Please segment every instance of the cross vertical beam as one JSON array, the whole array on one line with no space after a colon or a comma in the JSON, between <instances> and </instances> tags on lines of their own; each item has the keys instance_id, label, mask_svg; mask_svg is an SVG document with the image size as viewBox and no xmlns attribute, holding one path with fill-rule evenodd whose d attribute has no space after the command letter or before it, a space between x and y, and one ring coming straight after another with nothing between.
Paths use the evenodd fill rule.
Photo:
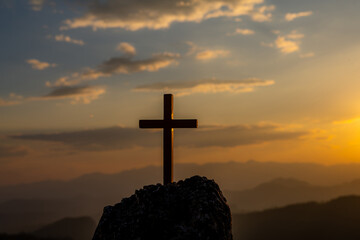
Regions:
<instances>
[{"instance_id":1,"label":"cross vertical beam","mask_svg":"<svg viewBox=\"0 0 360 240\"><path fill-rule=\"evenodd\" d=\"M174 137L173 128L197 128L198 124L196 119L173 119L173 94L164 94L164 118L161 120L139 120L139 128L163 128L163 177L164 185L173 182L173 139Z\"/></svg>"},{"instance_id":2,"label":"cross vertical beam","mask_svg":"<svg viewBox=\"0 0 360 240\"><path fill-rule=\"evenodd\" d=\"M170 183L173 182L173 130L174 129L169 126L164 126L163 135L163 180L164 184ZM171 94L165 94L164 97L164 122L173 120L173 95Z\"/></svg>"}]
</instances>

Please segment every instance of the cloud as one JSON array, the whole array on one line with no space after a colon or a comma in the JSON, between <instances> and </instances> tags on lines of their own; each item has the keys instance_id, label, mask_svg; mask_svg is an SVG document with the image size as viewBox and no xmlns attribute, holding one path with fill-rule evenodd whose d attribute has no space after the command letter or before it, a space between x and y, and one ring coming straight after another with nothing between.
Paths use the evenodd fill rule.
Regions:
<instances>
[{"instance_id":1,"label":"cloud","mask_svg":"<svg viewBox=\"0 0 360 240\"><path fill-rule=\"evenodd\" d=\"M50 67L54 67L57 65L54 63L42 62L36 59L29 59L25 61L29 64L30 64L33 69L39 70L43 70Z\"/></svg>"},{"instance_id":2,"label":"cloud","mask_svg":"<svg viewBox=\"0 0 360 240\"><path fill-rule=\"evenodd\" d=\"M96 86L62 86L64 87L59 87L55 88L48 94L44 96L36 97L32 97L27 100L34 101L48 100L67 99L72 99L71 103L73 104L80 103L88 104L94 100L98 99L98 97L106 92L106 91L104 87Z\"/></svg>"},{"instance_id":3,"label":"cloud","mask_svg":"<svg viewBox=\"0 0 360 240\"><path fill-rule=\"evenodd\" d=\"M122 28L133 31L145 28L152 29L160 29L169 28L172 23L179 22L200 22L207 19L223 17L236 17L244 15L249 15L255 21L269 21L271 17L270 11L274 10L274 6L267 6L261 5L265 0L169 0L165 1L161 0L155 0L151 1L147 0L128 1L124 0L112 0L104 1L90 0L81 2L87 6L87 12L81 17L73 19L67 19L61 29L66 29L88 27L95 29L102 28Z\"/></svg>"},{"instance_id":4,"label":"cloud","mask_svg":"<svg viewBox=\"0 0 360 240\"><path fill-rule=\"evenodd\" d=\"M134 46L129 43L125 42L122 42L118 44L116 50L123 52L125 55L130 56L135 56L136 54L136 50Z\"/></svg>"},{"instance_id":5,"label":"cloud","mask_svg":"<svg viewBox=\"0 0 360 240\"><path fill-rule=\"evenodd\" d=\"M49 94L43 96L27 97L20 96L13 93L9 94L9 98L6 100L0 98L0 106L9 106L14 105L21 104L28 101L43 101L50 100L69 99L71 100L71 104L75 104L79 103L88 104L94 100L98 99L100 95L104 94L106 91L105 87L97 86L62 86L53 88Z\"/></svg>"},{"instance_id":6,"label":"cloud","mask_svg":"<svg viewBox=\"0 0 360 240\"><path fill-rule=\"evenodd\" d=\"M185 43L190 47L187 53L185 54L188 56L195 54L195 58L202 61L207 60L225 57L229 55L230 52L226 50L214 50L201 47L192 42L189 41Z\"/></svg>"},{"instance_id":7,"label":"cloud","mask_svg":"<svg viewBox=\"0 0 360 240\"><path fill-rule=\"evenodd\" d=\"M299 45L297 42L287 39L286 37L278 36L278 37L275 42L276 47L282 52L282 53L287 54L298 51L299 49Z\"/></svg>"},{"instance_id":8,"label":"cloud","mask_svg":"<svg viewBox=\"0 0 360 240\"><path fill-rule=\"evenodd\" d=\"M295 31L293 31L289 34L282 36L278 31L274 34L277 34L278 36L274 43L261 43L263 46L274 47L278 48L282 53L287 54L299 51L301 42L300 39L304 38L304 35Z\"/></svg>"},{"instance_id":9,"label":"cloud","mask_svg":"<svg viewBox=\"0 0 360 240\"><path fill-rule=\"evenodd\" d=\"M147 59L141 60L134 60L128 57L116 57L106 61L94 69L89 68L82 72L78 73L73 73L72 75L59 78L55 83L46 82L47 86L53 87L66 86L73 86L81 83L85 81L95 80L101 77L107 77L111 76L115 74L128 74L145 71L152 72L158 71L159 69L167 67L172 64L177 64L176 60L181 57L179 54L166 52L164 53L154 54L153 56Z\"/></svg>"},{"instance_id":10,"label":"cloud","mask_svg":"<svg viewBox=\"0 0 360 240\"><path fill-rule=\"evenodd\" d=\"M29 0L29 2L28 2L31 7L33 11L41 11L44 5L46 0Z\"/></svg>"},{"instance_id":11,"label":"cloud","mask_svg":"<svg viewBox=\"0 0 360 240\"><path fill-rule=\"evenodd\" d=\"M243 29L237 28L235 31L235 32L227 34L228 36L239 35L239 34L244 35L253 35L255 32L253 30L247 29Z\"/></svg>"},{"instance_id":12,"label":"cloud","mask_svg":"<svg viewBox=\"0 0 360 240\"><path fill-rule=\"evenodd\" d=\"M262 47L263 46L270 47L279 49L283 54L288 54L300 51L301 39L305 38L304 34L300 33L295 30L286 35L281 35L280 31L277 30L272 32L277 36L276 40L272 43L267 43L261 42ZM314 56L315 54L311 52L299 55L300 58L309 58Z\"/></svg>"},{"instance_id":13,"label":"cloud","mask_svg":"<svg viewBox=\"0 0 360 240\"><path fill-rule=\"evenodd\" d=\"M227 92L234 93L249 92L253 91L255 87L262 86L268 86L274 84L274 81L270 80L263 80L255 78L249 78L251 79L235 80L229 80L225 81L223 80L211 79L196 81L187 81L171 82L165 83L161 82L139 86L134 89L134 91L143 92L155 92L159 91L161 92L166 91L170 91L175 93L176 95L181 96L198 93L212 93Z\"/></svg>"},{"instance_id":14,"label":"cloud","mask_svg":"<svg viewBox=\"0 0 360 240\"><path fill-rule=\"evenodd\" d=\"M176 130L175 139L175 146L192 147L232 147L263 143L281 140L292 140L297 139L307 134L309 132L288 130L282 126L274 124L263 124L227 126L207 126L197 129L188 129ZM9 136L10 138L24 140L32 140L62 143L81 151L100 151L125 149L137 146L146 147L161 147L161 131L148 130L116 126L116 127L68 132L40 134L30 134Z\"/></svg>"},{"instance_id":15,"label":"cloud","mask_svg":"<svg viewBox=\"0 0 360 240\"><path fill-rule=\"evenodd\" d=\"M285 16L285 20L288 21L292 21L297 18L302 17L310 16L314 13L311 11L305 11L307 12L291 13L287 13Z\"/></svg>"},{"instance_id":16,"label":"cloud","mask_svg":"<svg viewBox=\"0 0 360 240\"><path fill-rule=\"evenodd\" d=\"M16 146L4 145L0 145L0 159L2 158L15 157L19 157L27 155L29 153L29 149L23 146Z\"/></svg>"},{"instance_id":17,"label":"cloud","mask_svg":"<svg viewBox=\"0 0 360 240\"><path fill-rule=\"evenodd\" d=\"M20 104L22 102L16 101L6 100L2 98L0 98L0 106L8 106Z\"/></svg>"},{"instance_id":18,"label":"cloud","mask_svg":"<svg viewBox=\"0 0 360 240\"><path fill-rule=\"evenodd\" d=\"M206 60L213 59L221 57L226 57L229 53L229 51L223 50L204 50L206 51L202 51L196 54L196 59L201 60Z\"/></svg>"},{"instance_id":19,"label":"cloud","mask_svg":"<svg viewBox=\"0 0 360 240\"><path fill-rule=\"evenodd\" d=\"M8 99L6 99L0 98L0 107L3 106L9 106L21 104L22 102L23 97L14 93L10 93Z\"/></svg>"},{"instance_id":20,"label":"cloud","mask_svg":"<svg viewBox=\"0 0 360 240\"><path fill-rule=\"evenodd\" d=\"M275 8L274 4L269 6L262 6L254 11L251 15L252 20L258 22L266 22L271 21L272 17L272 14L270 12L274 10Z\"/></svg>"},{"instance_id":21,"label":"cloud","mask_svg":"<svg viewBox=\"0 0 360 240\"><path fill-rule=\"evenodd\" d=\"M48 38L52 38L56 41L61 42L65 42L74 44L79 45L81 46L85 44L83 40L72 39L70 36L65 36L67 35L59 34L61 35L57 35L53 36L49 35Z\"/></svg>"}]
</instances>

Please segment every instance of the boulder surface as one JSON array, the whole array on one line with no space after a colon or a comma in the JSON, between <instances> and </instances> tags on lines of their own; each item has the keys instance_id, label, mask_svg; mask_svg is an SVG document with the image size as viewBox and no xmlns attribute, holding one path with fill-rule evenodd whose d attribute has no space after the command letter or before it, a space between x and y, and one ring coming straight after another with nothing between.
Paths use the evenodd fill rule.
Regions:
<instances>
[{"instance_id":1,"label":"boulder surface","mask_svg":"<svg viewBox=\"0 0 360 240\"><path fill-rule=\"evenodd\" d=\"M205 177L195 176L185 180L165 185L158 184L146 186L142 189L135 192L135 194L128 198L124 198L121 202L113 206L107 206L105 208L92 240L127 240L160 239L175 240L186 239L209 240L228 240L232 239L231 224L231 216L230 209L218 185L213 180L209 180Z\"/></svg>"}]
</instances>

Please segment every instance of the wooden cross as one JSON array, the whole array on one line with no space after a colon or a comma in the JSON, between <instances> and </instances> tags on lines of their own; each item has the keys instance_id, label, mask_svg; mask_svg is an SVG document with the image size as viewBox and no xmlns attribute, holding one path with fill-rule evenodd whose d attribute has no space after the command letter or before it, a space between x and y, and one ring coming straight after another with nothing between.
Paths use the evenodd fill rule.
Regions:
<instances>
[{"instance_id":1,"label":"wooden cross","mask_svg":"<svg viewBox=\"0 0 360 240\"><path fill-rule=\"evenodd\" d=\"M197 128L198 124L196 119L183 119L179 120L173 119L173 94L164 94L164 120L139 120L139 128L163 128L163 179L164 185L173 182L173 128Z\"/></svg>"}]
</instances>

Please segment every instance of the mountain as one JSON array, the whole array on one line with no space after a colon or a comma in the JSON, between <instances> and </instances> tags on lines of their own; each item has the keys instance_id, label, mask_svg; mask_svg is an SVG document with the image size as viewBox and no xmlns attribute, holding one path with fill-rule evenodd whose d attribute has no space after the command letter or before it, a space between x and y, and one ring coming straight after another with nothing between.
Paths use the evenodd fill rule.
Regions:
<instances>
[{"instance_id":1,"label":"mountain","mask_svg":"<svg viewBox=\"0 0 360 240\"><path fill-rule=\"evenodd\" d=\"M334 186L320 186L312 185L306 182L290 178L278 178L271 181L261 184L254 188L242 191L230 191L225 192L228 201L232 211L232 213L238 213L263 210L268 208L281 207L287 205L301 202L316 201L327 201L334 198L345 195L354 195L352 194L360 195L360 180L356 180L348 183L341 184Z\"/></svg>"},{"instance_id":2,"label":"mountain","mask_svg":"<svg viewBox=\"0 0 360 240\"><path fill-rule=\"evenodd\" d=\"M247 162L238 162L210 163L201 165L193 164L176 164L174 173L175 175L175 181L197 175L206 176L216 181L223 190L242 190L253 188L262 183L278 178L294 178L314 184L319 185L333 185L351 181L360 178L360 164L350 164L326 166L318 164L308 163L286 163L264 162L249 161ZM162 168L159 166L149 166L144 168L129 170L114 174L109 174L95 173L84 175L68 181L45 181L41 182L0 187L0 202L13 199L61 199L74 198L83 196L96 198L100 196L103 198L108 196L117 197L127 196L143 186L162 182Z\"/></svg>"},{"instance_id":3,"label":"mountain","mask_svg":"<svg viewBox=\"0 0 360 240\"><path fill-rule=\"evenodd\" d=\"M35 236L41 238L65 238L63 239L69 238L73 240L88 240L92 239L92 237L95 231L96 225L95 221L89 217L79 217L77 218L65 218L43 227L32 233Z\"/></svg>"},{"instance_id":4,"label":"mountain","mask_svg":"<svg viewBox=\"0 0 360 240\"><path fill-rule=\"evenodd\" d=\"M234 240L267 240L269 239L286 240L290 239L295 240L317 240L321 239L334 240L344 239L349 240L356 240L360 239L360 196L346 196L328 202L322 203L311 202L307 203L292 205L286 207L245 214L237 214L233 215L233 228Z\"/></svg>"},{"instance_id":5,"label":"mountain","mask_svg":"<svg viewBox=\"0 0 360 240\"><path fill-rule=\"evenodd\" d=\"M326 166L309 163L282 163L249 161L242 163L238 162L212 163L202 165L192 164L176 164L175 169L175 180L182 179L195 175L202 175L215 180L224 192L224 196L228 199L234 213L239 212L257 210L271 207L312 200L326 200L345 194L357 194L360 187L360 181L347 184L341 184L360 177L360 164ZM91 216L96 222L101 215L104 206L113 205L125 197L129 196L145 185L155 184L162 181L162 167L149 166L144 168L129 170L114 174L91 173L68 181L46 181L34 183L0 187L0 232L16 233L22 231L32 231L41 226L65 217ZM331 185L337 185L338 189L332 189ZM279 178L275 182L271 180Z\"/></svg>"}]
</instances>

